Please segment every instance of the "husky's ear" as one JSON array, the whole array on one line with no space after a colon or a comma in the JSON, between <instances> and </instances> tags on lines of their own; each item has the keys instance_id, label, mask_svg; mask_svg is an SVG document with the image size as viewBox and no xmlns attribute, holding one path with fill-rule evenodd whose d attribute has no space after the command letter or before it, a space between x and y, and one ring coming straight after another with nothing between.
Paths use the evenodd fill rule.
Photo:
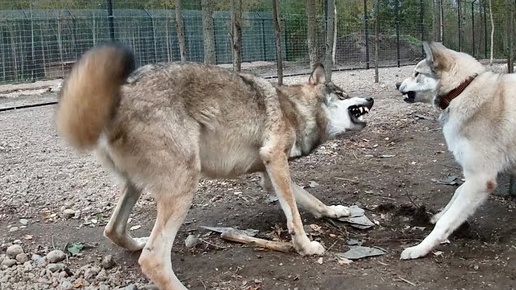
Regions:
<instances>
[{"instance_id":1,"label":"husky's ear","mask_svg":"<svg viewBox=\"0 0 516 290\"><path fill-rule=\"evenodd\" d=\"M309 84L313 85L325 83L326 79L325 78L325 70L323 65L319 63L318 65L317 63L309 78Z\"/></svg>"},{"instance_id":2,"label":"husky's ear","mask_svg":"<svg viewBox=\"0 0 516 290\"><path fill-rule=\"evenodd\" d=\"M438 70L446 70L449 63L449 54L448 50L445 46L438 42L429 42L424 41L423 44L424 51L426 55L426 60L430 65L433 71L435 72Z\"/></svg>"}]
</instances>

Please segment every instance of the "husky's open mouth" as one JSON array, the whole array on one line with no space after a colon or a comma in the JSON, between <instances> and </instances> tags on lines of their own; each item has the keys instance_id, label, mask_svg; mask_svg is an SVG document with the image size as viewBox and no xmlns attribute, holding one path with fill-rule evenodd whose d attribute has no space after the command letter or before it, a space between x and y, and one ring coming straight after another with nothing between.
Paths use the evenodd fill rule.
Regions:
<instances>
[{"instance_id":1,"label":"husky's open mouth","mask_svg":"<svg viewBox=\"0 0 516 290\"><path fill-rule=\"evenodd\" d=\"M349 107L348 110L351 119L353 123L364 123L366 122L362 119L364 115L369 113L371 107L372 107L372 103L371 106L365 105L354 105Z\"/></svg>"},{"instance_id":2,"label":"husky's open mouth","mask_svg":"<svg viewBox=\"0 0 516 290\"><path fill-rule=\"evenodd\" d=\"M416 93L413 91L410 91L402 93L402 95L406 96L403 100L408 103L414 103L415 101Z\"/></svg>"}]
</instances>

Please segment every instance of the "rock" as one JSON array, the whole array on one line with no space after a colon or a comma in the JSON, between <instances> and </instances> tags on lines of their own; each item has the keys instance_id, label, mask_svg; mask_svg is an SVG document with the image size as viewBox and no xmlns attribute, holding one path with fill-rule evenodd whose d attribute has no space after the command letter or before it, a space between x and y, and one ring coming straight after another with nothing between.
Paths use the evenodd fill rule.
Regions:
<instances>
[{"instance_id":1,"label":"rock","mask_svg":"<svg viewBox=\"0 0 516 290\"><path fill-rule=\"evenodd\" d=\"M109 269L113 268L116 264L114 260L113 259L112 255L108 255L104 257L101 263L102 267L105 269Z\"/></svg>"},{"instance_id":2,"label":"rock","mask_svg":"<svg viewBox=\"0 0 516 290\"><path fill-rule=\"evenodd\" d=\"M70 219L70 218L74 217L75 213L75 210L67 208L63 210L63 215L66 219Z\"/></svg>"},{"instance_id":3,"label":"rock","mask_svg":"<svg viewBox=\"0 0 516 290\"><path fill-rule=\"evenodd\" d=\"M60 271L64 270L66 266L64 264L60 263L50 263L49 265L48 263L47 269L52 272Z\"/></svg>"},{"instance_id":4,"label":"rock","mask_svg":"<svg viewBox=\"0 0 516 290\"><path fill-rule=\"evenodd\" d=\"M60 285L60 289L66 290L70 290L74 288L74 287L71 281L65 280L63 281L62 281Z\"/></svg>"},{"instance_id":5,"label":"rock","mask_svg":"<svg viewBox=\"0 0 516 290\"><path fill-rule=\"evenodd\" d=\"M89 280L93 278L100 272L100 268L95 266L86 270L84 274L84 278L87 280Z\"/></svg>"},{"instance_id":6,"label":"rock","mask_svg":"<svg viewBox=\"0 0 516 290\"><path fill-rule=\"evenodd\" d=\"M137 286L133 284L127 286L123 289L126 290L138 290Z\"/></svg>"},{"instance_id":7,"label":"rock","mask_svg":"<svg viewBox=\"0 0 516 290\"><path fill-rule=\"evenodd\" d=\"M17 227L12 227L8 230L11 232L15 232L19 230L19 228Z\"/></svg>"},{"instance_id":8,"label":"rock","mask_svg":"<svg viewBox=\"0 0 516 290\"><path fill-rule=\"evenodd\" d=\"M47 254L46 258L49 262L50 263L57 263L62 261L66 258L66 254L63 251L59 250L53 250Z\"/></svg>"},{"instance_id":9,"label":"rock","mask_svg":"<svg viewBox=\"0 0 516 290\"><path fill-rule=\"evenodd\" d=\"M105 269L102 269L95 278L99 281L105 281L107 278L107 274Z\"/></svg>"},{"instance_id":10,"label":"rock","mask_svg":"<svg viewBox=\"0 0 516 290\"><path fill-rule=\"evenodd\" d=\"M7 258L6 258L2 261L1 265L3 266L10 267L14 266L17 262L15 259Z\"/></svg>"},{"instance_id":11,"label":"rock","mask_svg":"<svg viewBox=\"0 0 516 290\"><path fill-rule=\"evenodd\" d=\"M20 219L19 222L23 225L25 226L28 225L29 221L26 219Z\"/></svg>"},{"instance_id":12,"label":"rock","mask_svg":"<svg viewBox=\"0 0 516 290\"><path fill-rule=\"evenodd\" d=\"M47 262L47 261L46 257L43 257L39 255L35 254L33 254L31 258L35 263L36 265L40 267L45 265Z\"/></svg>"},{"instance_id":13,"label":"rock","mask_svg":"<svg viewBox=\"0 0 516 290\"><path fill-rule=\"evenodd\" d=\"M12 245L7 248L6 253L8 257L13 259L19 254L23 253L23 250L21 246L19 245Z\"/></svg>"},{"instance_id":14,"label":"rock","mask_svg":"<svg viewBox=\"0 0 516 290\"><path fill-rule=\"evenodd\" d=\"M198 237L197 237L194 235L189 235L185 240L185 246L188 248L192 248L196 246L201 242Z\"/></svg>"},{"instance_id":15,"label":"rock","mask_svg":"<svg viewBox=\"0 0 516 290\"><path fill-rule=\"evenodd\" d=\"M20 254L17 254L15 258L18 262L22 264L28 261L29 261L29 259L27 255L28 254L22 253L18 253Z\"/></svg>"}]
</instances>

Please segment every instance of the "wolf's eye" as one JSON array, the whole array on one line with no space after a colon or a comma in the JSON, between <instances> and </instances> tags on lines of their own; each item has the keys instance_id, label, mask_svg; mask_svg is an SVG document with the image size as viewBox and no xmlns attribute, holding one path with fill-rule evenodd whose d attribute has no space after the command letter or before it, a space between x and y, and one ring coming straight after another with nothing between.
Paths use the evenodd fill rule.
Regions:
<instances>
[{"instance_id":1,"label":"wolf's eye","mask_svg":"<svg viewBox=\"0 0 516 290\"><path fill-rule=\"evenodd\" d=\"M338 99L342 100L346 99L347 96L342 92L335 92L335 96L336 95Z\"/></svg>"},{"instance_id":2,"label":"wolf's eye","mask_svg":"<svg viewBox=\"0 0 516 290\"><path fill-rule=\"evenodd\" d=\"M416 78L419 74L419 72L415 72L415 76Z\"/></svg>"}]
</instances>

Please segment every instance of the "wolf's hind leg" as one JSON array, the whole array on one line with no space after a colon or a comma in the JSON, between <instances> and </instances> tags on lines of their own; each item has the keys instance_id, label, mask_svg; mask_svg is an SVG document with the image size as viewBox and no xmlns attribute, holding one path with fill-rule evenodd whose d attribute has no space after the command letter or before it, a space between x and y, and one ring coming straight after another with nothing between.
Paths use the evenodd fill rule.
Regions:
<instances>
[{"instance_id":1,"label":"wolf's hind leg","mask_svg":"<svg viewBox=\"0 0 516 290\"><path fill-rule=\"evenodd\" d=\"M128 233L127 226L128 219L133 208L141 194L141 190L137 188L129 181L127 181L124 187L122 195L118 202L116 207L109 221L104 230L104 236L111 240L113 243L130 251L137 251L143 249L146 243L148 238L134 238Z\"/></svg>"}]
</instances>

